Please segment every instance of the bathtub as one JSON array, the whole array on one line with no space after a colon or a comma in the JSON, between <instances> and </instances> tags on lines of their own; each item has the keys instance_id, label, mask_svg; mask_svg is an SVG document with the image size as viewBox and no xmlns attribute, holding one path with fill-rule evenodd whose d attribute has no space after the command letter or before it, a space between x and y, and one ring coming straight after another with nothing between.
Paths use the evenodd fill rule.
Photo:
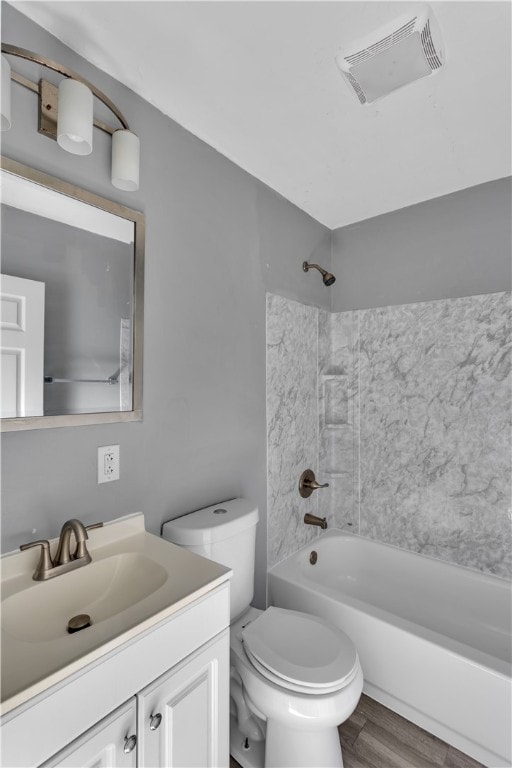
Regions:
<instances>
[{"instance_id":1,"label":"bathtub","mask_svg":"<svg viewBox=\"0 0 512 768\"><path fill-rule=\"evenodd\" d=\"M269 604L322 616L344 630L353 639L358 651L365 680L364 691L371 697L484 764L493 768L511 765L511 588L505 580L333 529L269 571ZM318 553L316 564L309 563L312 549Z\"/></svg>"}]
</instances>

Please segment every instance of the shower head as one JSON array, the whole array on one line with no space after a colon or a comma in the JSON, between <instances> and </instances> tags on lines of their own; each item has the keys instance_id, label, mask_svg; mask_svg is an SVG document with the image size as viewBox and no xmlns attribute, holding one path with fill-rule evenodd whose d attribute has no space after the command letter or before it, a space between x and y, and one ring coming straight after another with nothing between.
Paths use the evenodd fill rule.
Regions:
<instances>
[{"instance_id":1,"label":"shower head","mask_svg":"<svg viewBox=\"0 0 512 768\"><path fill-rule=\"evenodd\" d=\"M319 265L315 264L308 263L307 261L304 261L302 267L303 265L303 271L307 273L310 268L316 268L322 275L323 282L325 286L330 286L334 283L336 279L334 275L321 268Z\"/></svg>"}]
</instances>

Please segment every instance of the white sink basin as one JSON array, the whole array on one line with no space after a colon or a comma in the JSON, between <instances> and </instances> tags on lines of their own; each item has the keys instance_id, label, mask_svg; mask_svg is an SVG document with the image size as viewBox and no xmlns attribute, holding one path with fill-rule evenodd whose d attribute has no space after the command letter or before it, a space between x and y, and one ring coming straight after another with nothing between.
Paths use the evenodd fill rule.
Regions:
<instances>
[{"instance_id":1,"label":"white sink basin","mask_svg":"<svg viewBox=\"0 0 512 768\"><path fill-rule=\"evenodd\" d=\"M149 629L229 579L229 569L178 547L145 531L143 514L137 514L89 531L88 548L92 558L92 563L44 581L33 581L33 575L40 554L34 548L2 557L0 620L1 626L1 710L4 714ZM80 614L89 614L92 625L72 634L67 632L68 620ZM51 551L56 552L57 541L51 542Z\"/></svg>"},{"instance_id":2,"label":"white sink basin","mask_svg":"<svg viewBox=\"0 0 512 768\"><path fill-rule=\"evenodd\" d=\"M93 562L79 569L43 582L34 582L25 589L6 598L1 604L2 626L5 633L24 642L39 643L66 636L68 620L79 614L89 614L92 625L107 620L144 599L164 584L169 575L162 566L141 554L132 552L113 555L97 562Z\"/></svg>"}]
</instances>

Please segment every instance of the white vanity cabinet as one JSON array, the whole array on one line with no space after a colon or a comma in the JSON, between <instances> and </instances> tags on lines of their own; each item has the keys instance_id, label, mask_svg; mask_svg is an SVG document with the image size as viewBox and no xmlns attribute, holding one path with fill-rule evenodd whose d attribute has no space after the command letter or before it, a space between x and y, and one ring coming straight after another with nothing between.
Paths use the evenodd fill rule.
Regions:
<instances>
[{"instance_id":1,"label":"white vanity cabinet","mask_svg":"<svg viewBox=\"0 0 512 768\"><path fill-rule=\"evenodd\" d=\"M222 583L132 639L3 717L1 728L1 765L11 768L72 766L154 768L220 768L229 764L229 584L227 578ZM136 736L137 744L132 753L124 754L125 739L132 735Z\"/></svg>"},{"instance_id":2,"label":"white vanity cabinet","mask_svg":"<svg viewBox=\"0 0 512 768\"><path fill-rule=\"evenodd\" d=\"M224 638L212 642L142 691L138 697L138 768L209 768L227 766L229 758L226 741L227 710L229 699L229 646L226 652ZM219 724L219 714L226 719Z\"/></svg>"},{"instance_id":3,"label":"white vanity cabinet","mask_svg":"<svg viewBox=\"0 0 512 768\"><path fill-rule=\"evenodd\" d=\"M123 706L102 720L39 768L156 768L218 768L227 765L227 738L224 724L227 720L227 704L229 697L229 648L226 643L226 633L222 633L144 689Z\"/></svg>"},{"instance_id":4,"label":"white vanity cabinet","mask_svg":"<svg viewBox=\"0 0 512 768\"><path fill-rule=\"evenodd\" d=\"M229 675L230 569L146 532L143 514L137 513L90 530L88 546L92 561L84 566L42 581L32 578L40 555L33 548L1 557L1 678L0 765L6 768L34 768L38 766L144 767L172 768L226 766L229 761ZM65 630L71 617L85 613L91 617L90 626L71 635ZM50 543L52 552L57 549L57 540Z\"/></svg>"},{"instance_id":5,"label":"white vanity cabinet","mask_svg":"<svg viewBox=\"0 0 512 768\"><path fill-rule=\"evenodd\" d=\"M134 697L126 704L104 719L51 759L43 764L40 768L137 768L136 701Z\"/></svg>"}]
</instances>

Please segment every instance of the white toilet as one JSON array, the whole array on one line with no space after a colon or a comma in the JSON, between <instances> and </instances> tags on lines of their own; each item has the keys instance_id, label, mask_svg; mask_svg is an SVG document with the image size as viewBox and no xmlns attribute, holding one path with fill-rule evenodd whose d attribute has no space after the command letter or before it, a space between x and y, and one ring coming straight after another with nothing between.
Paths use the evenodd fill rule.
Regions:
<instances>
[{"instance_id":1,"label":"white toilet","mask_svg":"<svg viewBox=\"0 0 512 768\"><path fill-rule=\"evenodd\" d=\"M274 607L263 611L249 606L253 596L255 540L258 511L245 499L235 499L188 514L164 524L162 530L163 537L179 545L231 568L233 572L231 583L231 715L230 752L244 768L339 768L343 765L337 727L351 715L358 703L363 688L363 678L356 649L348 636L322 619L306 614Z\"/></svg>"}]
</instances>

